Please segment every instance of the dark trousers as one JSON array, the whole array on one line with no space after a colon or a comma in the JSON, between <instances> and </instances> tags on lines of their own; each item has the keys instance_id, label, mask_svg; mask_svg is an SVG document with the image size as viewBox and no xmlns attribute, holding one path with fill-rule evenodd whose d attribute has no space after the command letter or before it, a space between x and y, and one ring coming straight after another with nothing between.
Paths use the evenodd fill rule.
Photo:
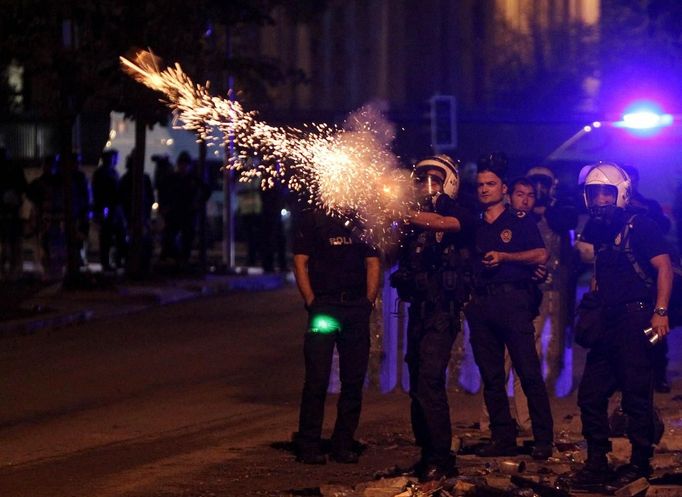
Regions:
<instances>
[{"instance_id":1,"label":"dark trousers","mask_svg":"<svg viewBox=\"0 0 682 497\"><path fill-rule=\"evenodd\" d=\"M533 433L536 442L549 443L553 442L553 421L547 391L542 376L540 363L536 352L533 321L537 305L531 292L525 289L516 289L496 295L476 295L464 310L470 326L472 350L482 378L484 390L484 398L490 417L490 426L493 440L503 443L514 443L517 433L516 424L510 412L506 388L504 361L505 347L508 349L514 370L519 376L523 390L527 397Z\"/></svg>"},{"instance_id":2,"label":"dark trousers","mask_svg":"<svg viewBox=\"0 0 682 497\"><path fill-rule=\"evenodd\" d=\"M332 438L333 450L350 450L360 417L363 387L368 366L370 338L369 325L371 306L366 298L348 302L340 302L329 299L316 298L309 311L308 329L304 339L305 376L300 408L299 427L296 443L301 451L319 449L323 420L325 403L332 363L334 346L338 347L341 389L337 405L337 416ZM333 320L338 326L322 329L313 329L320 315L325 316L327 325Z\"/></svg>"},{"instance_id":3,"label":"dark trousers","mask_svg":"<svg viewBox=\"0 0 682 497\"><path fill-rule=\"evenodd\" d=\"M659 384L667 382L667 369L669 360L668 357L668 342L667 337L663 337L653 348L653 361L654 383Z\"/></svg>"},{"instance_id":4,"label":"dark trousers","mask_svg":"<svg viewBox=\"0 0 682 497\"><path fill-rule=\"evenodd\" d=\"M633 455L640 454L644 459L649 459L654 438L653 383L652 349L642 330L649 327L652 313L650 309L635 312L622 312L607 314L604 340L589 351L578 393L578 404L580 408L583 428L582 432L589 445L597 447L607 446L610 432L608 417L608 404L610 396L617 390L622 391L622 409L628 417L627 429L629 438L633 447Z\"/></svg>"},{"instance_id":5,"label":"dark trousers","mask_svg":"<svg viewBox=\"0 0 682 497\"><path fill-rule=\"evenodd\" d=\"M118 267L122 267L122 259L126 253L126 247L125 224L122 217L111 213L109 216L100 220L99 245L100 261L104 269L111 267L110 252L114 246L116 249L116 260L115 262Z\"/></svg>"},{"instance_id":6,"label":"dark trousers","mask_svg":"<svg viewBox=\"0 0 682 497\"><path fill-rule=\"evenodd\" d=\"M436 304L428 302L415 302L410 305L407 338L407 351L405 359L409 369L411 408L411 421L416 443L421 449L421 460L428 464L444 465L449 464L452 435L449 406L446 388L446 370L450 359L452 346L460 327L459 306L451 306L447 302Z\"/></svg>"},{"instance_id":7,"label":"dark trousers","mask_svg":"<svg viewBox=\"0 0 682 497\"><path fill-rule=\"evenodd\" d=\"M190 258L196 230L194 216L176 217L171 215L164 219L165 224L162 239L162 258L169 257L175 258L181 262L188 262Z\"/></svg>"}]
</instances>

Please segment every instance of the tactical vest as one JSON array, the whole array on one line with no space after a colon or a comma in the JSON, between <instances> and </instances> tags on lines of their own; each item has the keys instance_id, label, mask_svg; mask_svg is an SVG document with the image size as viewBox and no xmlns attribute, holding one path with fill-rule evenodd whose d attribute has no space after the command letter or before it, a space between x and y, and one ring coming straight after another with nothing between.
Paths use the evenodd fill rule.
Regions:
<instances>
[{"instance_id":1,"label":"tactical vest","mask_svg":"<svg viewBox=\"0 0 682 497\"><path fill-rule=\"evenodd\" d=\"M421 301L435 302L440 300L464 303L468 298L468 288L465 267L463 256L458 248L444 233L418 229L414 229L406 237L401 253L398 271L391 275L391 285L396 288L401 299L408 302Z\"/></svg>"}]
</instances>

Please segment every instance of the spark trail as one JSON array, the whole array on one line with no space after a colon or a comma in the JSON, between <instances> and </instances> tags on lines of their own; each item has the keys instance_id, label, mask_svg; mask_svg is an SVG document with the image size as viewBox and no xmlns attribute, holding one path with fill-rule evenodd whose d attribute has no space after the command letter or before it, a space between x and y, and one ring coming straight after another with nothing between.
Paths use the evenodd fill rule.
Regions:
<instances>
[{"instance_id":1,"label":"spark trail","mask_svg":"<svg viewBox=\"0 0 682 497\"><path fill-rule=\"evenodd\" d=\"M210 146L223 146L231 140L236 148L236 156L229 159L227 167L239 172L241 181L259 180L261 188L272 188L277 182L304 195L307 203L334 213L360 227L365 238L379 245L387 243L391 232L390 227L393 220L406 216L412 196L409 174L400 169L398 159L389 149L394 137L392 125L372 106L365 106L348 116L343 127L320 124L305 124L303 129L273 126L257 118L256 111L246 111L240 103L232 99L213 96L209 93L209 85L195 84L177 63L162 70L159 58L147 51L140 51L133 59L119 58L124 70L140 83L163 94L174 115L174 125L195 133Z\"/></svg>"}]
</instances>

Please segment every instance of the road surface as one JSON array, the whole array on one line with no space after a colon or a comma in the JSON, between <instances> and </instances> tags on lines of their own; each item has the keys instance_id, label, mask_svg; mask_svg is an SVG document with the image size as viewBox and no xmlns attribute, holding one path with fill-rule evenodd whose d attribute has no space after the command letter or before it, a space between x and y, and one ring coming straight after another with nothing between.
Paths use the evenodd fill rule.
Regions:
<instances>
[{"instance_id":1,"label":"road surface","mask_svg":"<svg viewBox=\"0 0 682 497\"><path fill-rule=\"evenodd\" d=\"M305 315L295 287L270 292L238 293L149 309L139 313L26 336L0 337L0 497L112 497L301 495L330 481L350 485L371 479L374 472L396 464L406 466L418 456L410 435L408 396L400 390L384 395L371 388L367 391L359 435L369 446L358 465L328 464L322 468L296 464L286 445L296 427L302 375L302 343ZM480 395L472 395L450 388L453 421L459 434L468 433L479 415ZM558 432L578 432L575 395L564 399L552 399ZM330 396L325 435L330 435L335 396Z\"/></svg>"}]
</instances>

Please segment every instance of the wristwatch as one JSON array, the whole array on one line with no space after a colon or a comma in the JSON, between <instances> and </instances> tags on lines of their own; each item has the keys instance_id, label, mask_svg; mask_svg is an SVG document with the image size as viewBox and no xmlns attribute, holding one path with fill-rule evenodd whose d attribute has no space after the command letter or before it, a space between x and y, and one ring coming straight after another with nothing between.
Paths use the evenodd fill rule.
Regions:
<instances>
[{"instance_id":1,"label":"wristwatch","mask_svg":"<svg viewBox=\"0 0 682 497\"><path fill-rule=\"evenodd\" d=\"M662 317L664 317L668 315L668 309L665 307L658 307L654 309L654 313Z\"/></svg>"}]
</instances>

